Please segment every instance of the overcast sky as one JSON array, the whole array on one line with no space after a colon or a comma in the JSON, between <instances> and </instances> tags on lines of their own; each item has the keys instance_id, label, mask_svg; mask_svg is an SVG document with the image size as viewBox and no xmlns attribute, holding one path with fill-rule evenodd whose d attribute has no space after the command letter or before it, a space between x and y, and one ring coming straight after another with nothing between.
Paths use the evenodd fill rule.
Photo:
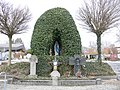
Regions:
<instances>
[{"instance_id":1,"label":"overcast sky","mask_svg":"<svg viewBox=\"0 0 120 90\"><path fill-rule=\"evenodd\" d=\"M27 33L22 34L18 35L14 35L13 38L13 39L20 38L22 39L25 45L25 46L27 49L31 47L30 46L31 38L34 27L35 24L37 19L46 11L49 9L57 7L62 7L66 9L70 12L73 17L75 21L79 32L81 37L82 43L82 45L87 47L89 46L89 42L93 41L96 42L96 35L87 31L88 30L84 30L79 26L78 22L79 23L76 19L77 12L80 6L82 6L82 0L6 0L6 1L11 3L15 5L16 6L22 6L20 7L27 6L29 8L32 14L32 19L29 23L29 31L28 29ZM110 31L110 30L106 32L102 35L102 42L106 42L106 41L111 43L115 43L117 41L116 36L116 31L114 30ZM0 43L4 43L8 42L8 37L4 35L0 34Z\"/></svg>"}]
</instances>

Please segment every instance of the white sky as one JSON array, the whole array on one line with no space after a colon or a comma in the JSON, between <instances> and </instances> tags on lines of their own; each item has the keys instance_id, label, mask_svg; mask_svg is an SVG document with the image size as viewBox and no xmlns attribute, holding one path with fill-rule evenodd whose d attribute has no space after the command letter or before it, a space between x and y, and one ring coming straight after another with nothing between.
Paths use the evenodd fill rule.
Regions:
<instances>
[{"instance_id":1,"label":"white sky","mask_svg":"<svg viewBox=\"0 0 120 90\"><path fill-rule=\"evenodd\" d=\"M15 5L15 6L19 6L23 7L24 6L28 6L28 7L30 10L32 14L32 19L29 23L29 31L28 29L27 33L22 34L18 35L14 35L13 38L13 39L20 38L23 40L24 44L27 49L31 47L30 46L31 38L34 27L35 24L37 19L46 11L49 9L57 7L62 7L66 9L70 12L74 19L78 28L78 30L80 34L82 42L82 45L87 47L89 46L89 42L93 41L96 42L96 35L92 33L90 33L86 30L84 30L78 25L78 21L76 19L77 11L82 4L82 1L84 0L6 0L6 1L11 3ZM117 41L116 36L116 30L111 30L110 32L110 30L106 32L102 35L102 42L106 42L106 41L111 43L115 43ZM0 43L4 43L8 42L8 37L2 34L0 34Z\"/></svg>"}]
</instances>

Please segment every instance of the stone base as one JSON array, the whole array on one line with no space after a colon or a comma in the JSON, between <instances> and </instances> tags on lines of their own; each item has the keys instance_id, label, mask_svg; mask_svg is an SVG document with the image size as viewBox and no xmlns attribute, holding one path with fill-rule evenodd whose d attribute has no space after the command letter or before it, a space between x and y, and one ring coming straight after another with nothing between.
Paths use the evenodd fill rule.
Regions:
<instances>
[{"instance_id":1,"label":"stone base","mask_svg":"<svg viewBox=\"0 0 120 90\"><path fill-rule=\"evenodd\" d=\"M57 71L53 71L50 73L51 77L60 77L60 73L56 70Z\"/></svg>"},{"instance_id":2,"label":"stone base","mask_svg":"<svg viewBox=\"0 0 120 90\"><path fill-rule=\"evenodd\" d=\"M95 85L102 84L102 79L101 81L100 79L101 82L99 82L95 79L91 80L79 80L81 79L77 80L78 79L70 80L59 80L59 79L55 77L55 79L53 76L53 81L54 79L53 83L52 80L32 80L34 79L28 80L17 80L13 81L13 84L18 85L32 85L30 86L34 85L45 86L52 86L50 85L55 86L82 86ZM1 87L1 83L0 85ZM4 85L4 82L3 83Z\"/></svg>"},{"instance_id":3,"label":"stone base","mask_svg":"<svg viewBox=\"0 0 120 90\"><path fill-rule=\"evenodd\" d=\"M37 75L28 75L29 78L37 78Z\"/></svg>"},{"instance_id":4,"label":"stone base","mask_svg":"<svg viewBox=\"0 0 120 90\"><path fill-rule=\"evenodd\" d=\"M58 86L59 81L58 83L58 77L52 77L52 85L54 86Z\"/></svg>"},{"instance_id":5,"label":"stone base","mask_svg":"<svg viewBox=\"0 0 120 90\"><path fill-rule=\"evenodd\" d=\"M54 86L58 86L59 81L58 80L59 76L60 78L60 74L57 70L53 70L55 71L52 71L50 75L51 75L52 79L52 85Z\"/></svg>"}]
</instances>

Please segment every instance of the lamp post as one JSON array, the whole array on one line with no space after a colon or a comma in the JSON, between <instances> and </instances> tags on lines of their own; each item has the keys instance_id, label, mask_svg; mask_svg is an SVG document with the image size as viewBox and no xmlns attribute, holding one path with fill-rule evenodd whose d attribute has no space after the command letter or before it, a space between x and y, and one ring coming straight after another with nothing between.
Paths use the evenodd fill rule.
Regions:
<instances>
[{"instance_id":1,"label":"lamp post","mask_svg":"<svg viewBox=\"0 0 120 90\"><path fill-rule=\"evenodd\" d=\"M6 90L7 83L5 82L7 81L6 78L6 72L1 72L0 75L4 75L4 90Z\"/></svg>"}]
</instances>

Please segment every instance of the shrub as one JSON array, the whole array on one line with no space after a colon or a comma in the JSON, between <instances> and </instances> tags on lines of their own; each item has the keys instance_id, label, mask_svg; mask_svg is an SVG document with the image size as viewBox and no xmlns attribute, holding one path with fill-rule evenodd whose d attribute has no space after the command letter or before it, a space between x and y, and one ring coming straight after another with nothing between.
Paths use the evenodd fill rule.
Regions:
<instances>
[{"instance_id":1,"label":"shrub","mask_svg":"<svg viewBox=\"0 0 120 90\"><path fill-rule=\"evenodd\" d=\"M13 75L21 77L29 75L29 71L30 67L29 63L25 62L21 62L23 63L19 63L11 64L9 67L6 63L6 65L1 65L0 68L0 72L7 72L7 74Z\"/></svg>"},{"instance_id":2,"label":"shrub","mask_svg":"<svg viewBox=\"0 0 120 90\"><path fill-rule=\"evenodd\" d=\"M60 50L60 55L59 59L61 60L63 59L62 63L63 62L67 62L64 60L66 60L65 56L73 56L75 54L81 54L81 41L79 33L77 30L77 28L73 19L69 12L66 9L62 8L55 8L51 9L42 14L38 20L37 21L35 25L31 41L31 45L32 53L38 57L39 61L37 65L37 72L39 76L43 76L48 74L48 76L51 70L51 66L48 63L50 59L49 54L51 48L52 50L52 55L54 55L54 47L55 41L57 41L59 42ZM60 72L64 72L65 67L69 67L68 65L66 66L66 64L61 64L59 68Z\"/></svg>"},{"instance_id":3,"label":"shrub","mask_svg":"<svg viewBox=\"0 0 120 90\"><path fill-rule=\"evenodd\" d=\"M37 66L37 75L40 76L50 76L50 74L53 70L52 71L53 67L53 64L52 63L55 58L54 56L42 55L44 56L39 55L38 58L39 60ZM57 59L59 63L58 67L58 71L59 71L61 75L65 75L64 74L68 69L70 71L71 70L71 66L68 65L68 63L69 57L67 56L58 56L57 58L56 56L56 61Z\"/></svg>"},{"instance_id":4,"label":"shrub","mask_svg":"<svg viewBox=\"0 0 120 90\"><path fill-rule=\"evenodd\" d=\"M30 49L29 49L25 52L28 54L28 53L31 54L32 54L32 50Z\"/></svg>"},{"instance_id":5,"label":"shrub","mask_svg":"<svg viewBox=\"0 0 120 90\"><path fill-rule=\"evenodd\" d=\"M111 75L115 75L115 74L111 67L106 63L102 63L102 65L98 65L100 64L97 62L86 62L86 66L85 69L87 70L85 70L88 76L99 76L103 75L101 76Z\"/></svg>"},{"instance_id":6,"label":"shrub","mask_svg":"<svg viewBox=\"0 0 120 90\"><path fill-rule=\"evenodd\" d=\"M53 53L54 51L54 44L56 40L59 41L60 47L60 55L69 55L80 54L81 52L81 41L79 33L77 30L77 28L73 19L69 12L66 9L62 8L55 8L51 9L47 11L41 16L40 17L37 21L35 25L32 37L31 44L31 48L33 52L33 54L38 55L49 55L50 47L52 50Z\"/></svg>"},{"instance_id":7,"label":"shrub","mask_svg":"<svg viewBox=\"0 0 120 90\"><path fill-rule=\"evenodd\" d=\"M42 55L38 55L38 59L37 68L37 75L40 76L49 76L51 71L52 71L52 65L50 65L51 60L50 56L46 55L40 56Z\"/></svg>"}]
</instances>

